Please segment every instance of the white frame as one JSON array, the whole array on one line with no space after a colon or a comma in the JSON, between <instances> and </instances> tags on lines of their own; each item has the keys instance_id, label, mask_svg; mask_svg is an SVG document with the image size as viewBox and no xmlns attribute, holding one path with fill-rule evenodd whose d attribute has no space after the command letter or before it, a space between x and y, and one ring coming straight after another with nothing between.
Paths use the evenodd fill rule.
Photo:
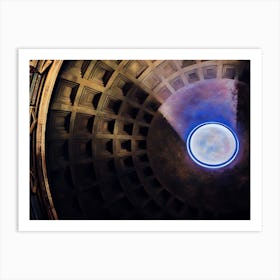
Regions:
<instances>
[{"instance_id":1,"label":"white frame","mask_svg":"<svg viewBox=\"0 0 280 280\"><path fill-rule=\"evenodd\" d=\"M18 124L20 140L18 142L18 148L19 154L18 163L19 175L18 180L19 184L18 189L19 195L18 218L18 231L78 231L112 231L262 231L262 162L261 158L262 144L262 130L261 126L262 120L262 64L261 62L262 54L260 49L18 49L18 64L19 82L18 87L19 105ZM29 123L29 60L39 60L42 59L53 59L64 60L69 59L73 60L78 59L154 59L162 60L167 59L181 59L234 60L251 60L251 98L251 220L199 220L128 220L100 220L77 220L73 221L59 220L29 220L29 213Z\"/></svg>"}]
</instances>

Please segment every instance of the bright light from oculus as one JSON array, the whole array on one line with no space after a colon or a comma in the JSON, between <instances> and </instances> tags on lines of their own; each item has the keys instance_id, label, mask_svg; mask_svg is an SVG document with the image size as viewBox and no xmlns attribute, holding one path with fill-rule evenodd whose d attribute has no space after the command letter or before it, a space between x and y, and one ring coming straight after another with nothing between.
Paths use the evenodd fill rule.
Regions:
<instances>
[{"instance_id":1,"label":"bright light from oculus","mask_svg":"<svg viewBox=\"0 0 280 280\"><path fill-rule=\"evenodd\" d=\"M187 149L190 156L193 161L199 165L204 167L211 168L219 168L224 167L231 163L235 159L239 149L239 142L237 137L235 133L227 126L221 123L215 122L206 122L208 123L203 123L195 127L190 133L187 139Z\"/></svg>"}]
</instances>

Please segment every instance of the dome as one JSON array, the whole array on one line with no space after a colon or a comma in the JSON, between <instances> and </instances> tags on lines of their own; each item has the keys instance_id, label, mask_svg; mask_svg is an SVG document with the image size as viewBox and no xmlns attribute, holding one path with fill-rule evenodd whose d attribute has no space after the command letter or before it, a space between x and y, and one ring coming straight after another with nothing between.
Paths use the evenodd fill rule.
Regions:
<instances>
[{"instance_id":1,"label":"dome","mask_svg":"<svg viewBox=\"0 0 280 280\"><path fill-rule=\"evenodd\" d=\"M31 150L30 164L31 180L31 219L92 220L134 220L153 219L157 220L176 219L186 220L201 219L250 219L250 61L226 60L48 60L32 60L30 64L30 79L31 132L30 136ZM38 118L38 125L33 123Z\"/></svg>"}]
</instances>

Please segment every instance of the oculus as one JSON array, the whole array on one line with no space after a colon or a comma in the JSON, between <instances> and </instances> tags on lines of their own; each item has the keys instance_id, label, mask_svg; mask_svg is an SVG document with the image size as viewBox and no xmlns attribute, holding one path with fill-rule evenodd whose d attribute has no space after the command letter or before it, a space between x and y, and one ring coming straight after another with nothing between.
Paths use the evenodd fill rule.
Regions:
<instances>
[{"instance_id":1,"label":"oculus","mask_svg":"<svg viewBox=\"0 0 280 280\"><path fill-rule=\"evenodd\" d=\"M217 122L207 122L199 125L194 128L189 134L187 138L187 150L189 155L194 162L199 165L208 168L220 168L224 167L228 165L235 159L239 149L239 143L237 135L235 134L233 130L224 124Z\"/></svg>"}]
</instances>

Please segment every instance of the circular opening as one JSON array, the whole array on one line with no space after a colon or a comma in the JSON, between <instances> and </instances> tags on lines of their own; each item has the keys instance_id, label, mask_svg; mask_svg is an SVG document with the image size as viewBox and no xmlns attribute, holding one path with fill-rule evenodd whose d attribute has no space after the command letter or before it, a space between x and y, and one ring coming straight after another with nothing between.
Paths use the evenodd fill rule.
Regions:
<instances>
[{"instance_id":1,"label":"circular opening","mask_svg":"<svg viewBox=\"0 0 280 280\"><path fill-rule=\"evenodd\" d=\"M187 149L191 159L199 165L204 167L211 168L220 168L225 166L231 163L235 158L238 152L239 148L239 144L238 139L235 133L227 126L221 123L215 122L206 122L208 123L203 123L195 127L190 133L187 139Z\"/></svg>"}]
</instances>

